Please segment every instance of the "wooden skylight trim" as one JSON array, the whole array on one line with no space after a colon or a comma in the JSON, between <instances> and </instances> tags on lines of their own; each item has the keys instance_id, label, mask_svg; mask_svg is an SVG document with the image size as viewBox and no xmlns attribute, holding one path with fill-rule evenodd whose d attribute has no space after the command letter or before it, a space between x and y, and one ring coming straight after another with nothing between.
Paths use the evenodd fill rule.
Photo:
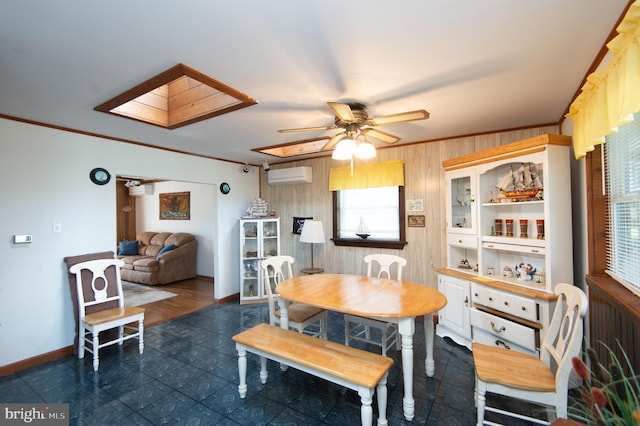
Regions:
<instances>
[{"instance_id":1,"label":"wooden skylight trim","mask_svg":"<svg viewBox=\"0 0 640 426\"><path fill-rule=\"evenodd\" d=\"M169 69L100 105L96 106L94 110L124 117L169 129L174 129L256 104L256 100L247 95L185 65L179 64Z\"/></svg>"},{"instance_id":2,"label":"wooden skylight trim","mask_svg":"<svg viewBox=\"0 0 640 426\"><path fill-rule=\"evenodd\" d=\"M251 149L252 151L282 158L286 158L301 155L311 154L321 152L323 147L325 146L330 137L326 136L326 137L315 138L297 141L283 144Z\"/></svg>"}]
</instances>

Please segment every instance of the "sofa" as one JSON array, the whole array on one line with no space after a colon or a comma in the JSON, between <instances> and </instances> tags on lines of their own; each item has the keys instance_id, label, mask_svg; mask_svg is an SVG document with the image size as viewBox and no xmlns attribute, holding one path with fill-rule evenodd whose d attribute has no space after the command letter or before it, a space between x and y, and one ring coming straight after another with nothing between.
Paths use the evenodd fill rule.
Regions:
<instances>
[{"instance_id":1,"label":"sofa","mask_svg":"<svg viewBox=\"0 0 640 426\"><path fill-rule=\"evenodd\" d=\"M121 280L150 285L159 285L196 277L197 240L191 233L148 232L138 233L136 241L119 242L118 258L124 261L124 265L121 269Z\"/></svg>"}]
</instances>

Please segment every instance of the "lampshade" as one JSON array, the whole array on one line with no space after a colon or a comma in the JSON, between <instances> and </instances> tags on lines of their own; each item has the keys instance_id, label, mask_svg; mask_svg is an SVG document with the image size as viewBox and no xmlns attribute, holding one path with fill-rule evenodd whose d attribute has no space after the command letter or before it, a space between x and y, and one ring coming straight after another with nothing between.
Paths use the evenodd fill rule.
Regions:
<instances>
[{"instance_id":1,"label":"lampshade","mask_svg":"<svg viewBox=\"0 0 640 426\"><path fill-rule=\"evenodd\" d=\"M332 156L333 159L340 160L347 160L351 159L354 154L356 150L356 143L351 139L342 139L338 144L334 150Z\"/></svg>"},{"instance_id":2,"label":"lampshade","mask_svg":"<svg viewBox=\"0 0 640 426\"><path fill-rule=\"evenodd\" d=\"M370 142L366 141L358 144L355 153L355 157L363 159L370 158L374 158L376 155L376 151L374 146Z\"/></svg>"},{"instance_id":3,"label":"lampshade","mask_svg":"<svg viewBox=\"0 0 640 426\"><path fill-rule=\"evenodd\" d=\"M300 238L300 242L313 243L325 243L325 237L322 222L319 220L305 220L302 229Z\"/></svg>"}]
</instances>

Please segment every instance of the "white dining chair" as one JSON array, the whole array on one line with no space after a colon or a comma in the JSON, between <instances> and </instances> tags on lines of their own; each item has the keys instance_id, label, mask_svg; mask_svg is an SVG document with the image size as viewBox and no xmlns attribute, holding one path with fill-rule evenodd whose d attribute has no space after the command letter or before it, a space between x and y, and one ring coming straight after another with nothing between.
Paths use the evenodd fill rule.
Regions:
<instances>
[{"instance_id":1,"label":"white dining chair","mask_svg":"<svg viewBox=\"0 0 640 426\"><path fill-rule=\"evenodd\" d=\"M345 314L345 343L348 347L351 340L362 341L377 346L381 347L382 355L386 355L388 350L395 344L398 351L400 348L400 341L397 327L397 323L390 319L374 318L363 317L349 314ZM371 254L364 257L364 261L367 266L367 276L372 277L381 277L400 280L402 279L402 269L407 263L406 259L399 256L384 254ZM371 330L376 328L380 333L379 340L377 335L372 335Z\"/></svg>"},{"instance_id":2,"label":"white dining chair","mask_svg":"<svg viewBox=\"0 0 640 426\"><path fill-rule=\"evenodd\" d=\"M99 367L99 349L115 344L122 345L125 340L132 339L138 339L138 345L139 353L143 354L144 344L143 336L144 328L144 308L133 306L125 306L120 273L120 268L125 264L121 259L99 259L77 263L68 269L76 278L78 313L78 358L83 359L85 350L93 354L93 368L96 372ZM117 329L116 337L112 339L100 339L100 333L111 329ZM102 309L101 305L108 306ZM115 302L116 307L112 307Z\"/></svg>"},{"instance_id":3,"label":"white dining chair","mask_svg":"<svg viewBox=\"0 0 640 426\"><path fill-rule=\"evenodd\" d=\"M283 255L269 257L261 261L261 266L263 270L264 284L268 299L270 322L271 325L280 325L280 310L278 304L278 297L275 291L276 286L282 281L293 277L292 268L294 261L294 257ZM327 310L300 303L290 303L288 309L289 328L293 329L299 332L319 337L327 340L328 318Z\"/></svg>"},{"instance_id":4,"label":"white dining chair","mask_svg":"<svg viewBox=\"0 0 640 426\"><path fill-rule=\"evenodd\" d=\"M567 408L568 386L572 365L571 359L580 354L583 336L583 319L587 311L588 302L584 292L572 284L558 284L555 288L555 293L558 297L552 319L540 347L540 358L514 350L476 343L472 343L472 352L476 374L475 398L477 409L477 425L494 424L485 420L485 411L491 412L539 424L548 424L556 418L567 418ZM536 418L487 405L486 393L495 394L546 406L549 421Z\"/></svg>"}]
</instances>

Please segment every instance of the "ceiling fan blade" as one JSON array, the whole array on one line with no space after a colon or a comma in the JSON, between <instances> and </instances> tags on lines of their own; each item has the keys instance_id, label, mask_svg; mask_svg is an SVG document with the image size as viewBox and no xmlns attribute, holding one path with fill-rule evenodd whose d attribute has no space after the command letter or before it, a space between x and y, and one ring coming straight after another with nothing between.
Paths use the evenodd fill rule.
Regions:
<instances>
[{"instance_id":1,"label":"ceiling fan blade","mask_svg":"<svg viewBox=\"0 0 640 426\"><path fill-rule=\"evenodd\" d=\"M346 137L346 132L342 132L335 135L323 146L322 150L324 151L332 149L337 143Z\"/></svg>"},{"instance_id":2,"label":"ceiling fan blade","mask_svg":"<svg viewBox=\"0 0 640 426\"><path fill-rule=\"evenodd\" d=\"M367 120L367 124L373 126L378 126L390 124L428 119L430 114L425 110L416 110L414 111L406 112L371 118Z\"/></svg>"},{"instance_id":3,"label":"ceiling fan blade","mask_svg":"<svg viewBox=\"0 0 640 426\"><path fill-rule=\"evenodd\" d=\"M355 117L349 105L344 103L332 102L327 102L328 106L332 109L336 117L343 121L347 122L351 122L355 121Z\"/></svg>"},{"instance_id":4,"label":"ceiling fan blade","mask_svg":"<svg viewBox=\"0 0 640 426\"><path fill-rule=\"evenodd\" d=\"M376 129L370 128L363 128L360 132L366 136L366 137L370 137L381 141L390 144L392 144L400 140L400 138L396 136Z\"/></svg>"},{"instance_id":5,"label":"ceiling fan blade","mask_svg":"<svg viewBox=\"0 0 640 426\"><path fill-rule=\"evenodd\" d=\"M307 131L328 130L334 129L337 128L334 124L329 126L321 126L311 127L301 128L281 129L277 131L280 133L301 132Z\"/></svg>"}]
</instances>

